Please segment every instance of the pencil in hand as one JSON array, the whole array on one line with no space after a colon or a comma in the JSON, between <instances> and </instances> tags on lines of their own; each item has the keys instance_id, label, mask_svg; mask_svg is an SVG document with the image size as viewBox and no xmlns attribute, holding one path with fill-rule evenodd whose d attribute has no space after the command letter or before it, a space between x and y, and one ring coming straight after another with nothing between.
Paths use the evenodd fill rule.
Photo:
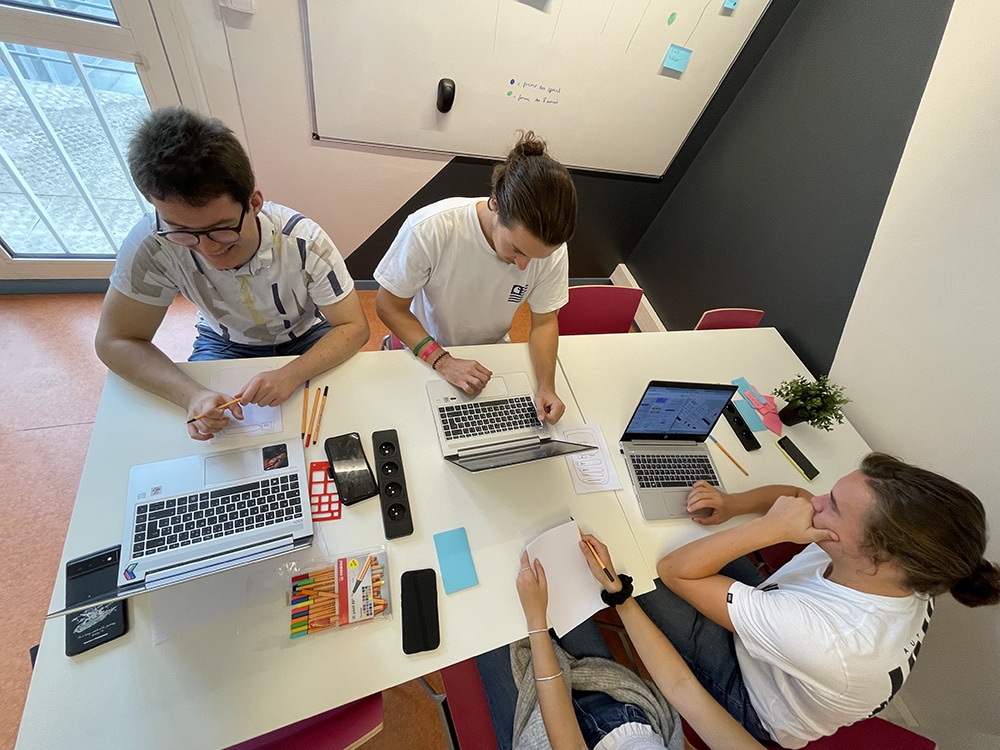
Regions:
<instances>
[{"instance_id":1,"label":"pencil in hand","mask_svg":"<svg viewBox=\"0 0 1000 750\"><path fill-rule=\"evenodd\" d=\"M241 399L239 397L232 400L215 407L214 407L208 412L203 413L191 418L192 419L187 420L186 424L190 424L209 415L213 411L219 410L220 411L224 410L238 403Z\"/></svg>"},{"instance_id":2,"label":"pencil in hand","mask_svg":"<svg viewBox=\"0 0 1000 750\"><path fill-rule=\"evenodd\" d=\"M615 578L599 556L596 550L590 542L589 540L584 539L582 530L578 526L578 530L581 536L582 541L586 544L594 558L600 566L609 580L613 583Z\"/></svg>"}]
</instances>

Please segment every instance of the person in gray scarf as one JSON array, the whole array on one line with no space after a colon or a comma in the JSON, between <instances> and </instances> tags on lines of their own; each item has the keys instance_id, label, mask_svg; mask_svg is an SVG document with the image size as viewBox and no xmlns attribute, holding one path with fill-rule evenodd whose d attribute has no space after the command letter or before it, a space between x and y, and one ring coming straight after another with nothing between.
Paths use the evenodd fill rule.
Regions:
<instances>
[{"instance_id":1,"label":"person in gray scarf","mask_svg":"<svg viewBox=\"0 0 1000 750\"><path fill-rule=\"evenodd\" d=\"M531 563L524 552L516 582L529 636L510 646L511 671L518 690L513 729L513 749L521 750L682 750L685 745L678 709L710 747L729 750L763 750L761 746L702 687L673 647L631 597L631 578L617 576L606 547L588 534L580 544L595 577L607 589L616 589L604 599L616 607L640 655L654 679L652 684L610 659L597 657L575 658L553 641L546 626L547 586L544 568L537 559ZM607 584L603 567L586 550L589 542L613 578Z\"/></svg>"}]
</instances>

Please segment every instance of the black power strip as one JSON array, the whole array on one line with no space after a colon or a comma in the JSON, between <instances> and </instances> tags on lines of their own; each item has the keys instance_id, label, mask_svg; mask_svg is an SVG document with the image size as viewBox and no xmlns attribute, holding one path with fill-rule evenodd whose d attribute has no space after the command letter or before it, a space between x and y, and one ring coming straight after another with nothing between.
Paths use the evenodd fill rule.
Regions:
<instances>
[{"instance_id":1,"label":"black power strip","mask_svg":"<svg viewBox=\"0 0 1000 750\"><path fill-rule=\"evenodd\" d=\"M729 401L724 409L723 414L746 451L752 451L760 449L761 445L745 422L739 411L732 401Z\"/></svg>"}]
</instances>

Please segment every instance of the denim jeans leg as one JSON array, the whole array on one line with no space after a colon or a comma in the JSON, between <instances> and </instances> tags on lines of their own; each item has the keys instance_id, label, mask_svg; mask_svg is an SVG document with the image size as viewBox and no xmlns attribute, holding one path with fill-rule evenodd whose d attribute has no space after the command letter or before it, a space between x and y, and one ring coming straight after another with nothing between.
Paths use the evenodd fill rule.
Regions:
<instances>
[{"instance_id":1,"label":"denim jeans leg","mask_svg":"<svg viewBox=\"0 0 1000 750\"><path fill-rule=\"evenodd\" d=\"M609 732L626 723L650 724L644 713L636 705L619 702L606 693L574 691L572 696L575 714L586 744L588 748L594 748Z\"/></svg>"},{"instance_id":2,"label":"denim jeans leg","mask_svg":"<svg viewBox=\"0 0 1000 750\"><path fill-rule=\"evenodd\" d=\"M513 725L518 691L512 675L509 646L504 646L475 657L476 663L483 685L496 737L499 750L511 750L513 737Z\"/></svg>"},{"instance_id":3,"label":"denim jeans leg","mask_svg":"<svg viewBox=\"0 0 1000 750\"><path fill-rule=\"evenodd\" d=\"M600 633L596 623L593 618L589 618L575 628L567 633L561 638L556 638L559 645L569 654L575 658L598 657L613 660L613 656L606 643Z\"/></svg>"},{"instance_id":4,"label":"denim jeans leg","mask_svg":"<svg viewBox=\"0 0 1000 750\"><path fill-rule=\"evenodd\" d=\"M297 356L303 354L311 348L328 332L332 329L331 325L326 321L322 320L315 325L304 334L297 338L279 345L275 346L275 355L284 356Z\"/></svg>"}]
</instances>

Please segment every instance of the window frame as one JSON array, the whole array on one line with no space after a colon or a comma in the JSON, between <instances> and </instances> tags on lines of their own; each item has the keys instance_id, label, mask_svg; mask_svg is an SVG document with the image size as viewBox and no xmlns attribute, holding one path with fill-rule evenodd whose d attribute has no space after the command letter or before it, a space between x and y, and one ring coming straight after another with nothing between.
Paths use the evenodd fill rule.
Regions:
<instances>
[{"instance_id":1,"label":"window frame","mask_svg":"<svg viewBox=\"0 0 1000 750\"><path fill-rule=\"evenodd\" d=\"M151 108L181 104L185 97L193 101L200 99L190 84L195 78L184 62L169 61L149 0L110 0L120 23L85 20L48 13L44 10L0 6L0 41L124 61L134 65ZM108 279L114 264L114 259L75 258L49 259L13 258L0 246L0 280ZM186 95L183 99L175 75L188 82Z\"/></svg>"}]
</instances>

